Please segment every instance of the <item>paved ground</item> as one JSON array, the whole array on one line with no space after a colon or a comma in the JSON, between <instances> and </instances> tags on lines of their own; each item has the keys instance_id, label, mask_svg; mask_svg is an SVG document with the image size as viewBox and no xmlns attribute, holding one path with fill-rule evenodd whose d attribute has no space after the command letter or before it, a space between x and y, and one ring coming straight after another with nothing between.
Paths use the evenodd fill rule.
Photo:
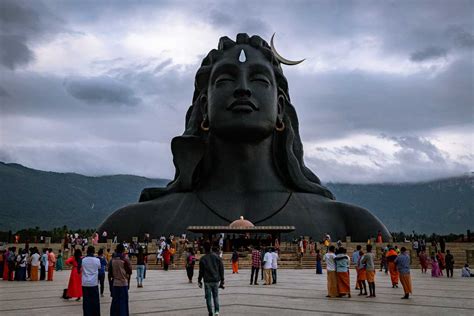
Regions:
<instances>
[{"instance_id":1,"label":"paved ground","mask_svg":"<svg viewBox=\"0 0 474 316\"><path fill-rule=\"evenodd\" d=\"M455 271L455 279L431 278L429 274L423 276L419 270L412 271L414 294L410 300L401 300L402 288L392 290L388 276L382 273L377 273L376 284L377 299L370 299L355 295L351 298L331 299L326 298L326 275L317 275L311 270L278 270L278 285L266 286L249 286L249 270L242 270L238 275L226 270L226 289L220 291L221 315L328 315L336 313L340 314L369 315L393 314L416 315L474 315L474 278L470 279L460 278L460 271ZM198 288L196 283L188 284L184 270L166 272L162 271L148 271L143 288L136 288L135 280L130 290L130 313L137 315L207 315L203 290ZM10 282L0 281L0 316L13 315L82 315L82 302L68 301L61 299L62 289L66 287L69 273L66 271L57 273L53 282ZM110 299L107 287L106 296L101 301L102 315L109 315ZM352 286L355 275L351 272Z\"/></svg>"}]
</instances>

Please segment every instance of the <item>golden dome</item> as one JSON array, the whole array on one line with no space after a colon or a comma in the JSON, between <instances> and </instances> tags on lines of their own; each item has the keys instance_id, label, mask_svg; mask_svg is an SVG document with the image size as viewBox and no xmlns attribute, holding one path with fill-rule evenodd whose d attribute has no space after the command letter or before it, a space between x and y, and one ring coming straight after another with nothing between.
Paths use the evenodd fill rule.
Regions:
<instances>
[{"instance_id":1,"label":"golden dome","mask_svg":"<svg viewBox=\"0 0 474 316\"><path fill-rule=\"evenodd\" d=\"M254 227L254 224L247 220L245 220L243 216L240 216L240 219L238 219L230 223L229 227L237 228L238 227Z\"/></svg>"}]
</instances>

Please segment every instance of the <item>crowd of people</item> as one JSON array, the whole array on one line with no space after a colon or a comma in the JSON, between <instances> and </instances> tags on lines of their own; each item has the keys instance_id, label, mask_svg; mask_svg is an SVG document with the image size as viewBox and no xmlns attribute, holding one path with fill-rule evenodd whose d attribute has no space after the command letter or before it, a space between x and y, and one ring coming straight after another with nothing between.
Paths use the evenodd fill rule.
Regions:
<instances>
[{"instance_id":1,"label":"crowd of people","mask_svg":"<svg viewBox=\"0 0 474 316\"><path fill-rule=\"evenodd\" d=\"M14 246L0 252L0 276L6 281L53 281L54 271L59 271L63 269L63 260L62 251L59 249L57 256L54 252L52 248L43 248L40 252L37 247L29 247L26 244L25 249L14 247Z\"/></svg>"},{"instance_id":2,"label":"crowd of people","mask_svg":"<svg viewBox=\"0 0 474 316\"><path fill-rule=\"evenodd\" d=\"M73 255L64 260L62 251L55 252L50 248L39 249L25 245L25 249L11 247L0 253L0 276L9 281L37 281L42 280L53 281L54 273L63 269L64 264L71 267L68 285L63 294L64 299L82 300L84 315L100 315L100 297L104 296L106 278L109 284L111 298L110 315L128 315L128 293L132 271L131 259L136 258L136 273L137 287L141 288L145 279L147 263L155 258L165 271L174 264L174 256L178 250L185 250L185 265L188 281L192 283L196 264L199 260L198 285L204 288L207 307L210 315L219 315L218 288L224 289L223 253L227 245L223 235L216 236L209 241L202 238L190 242L184 234L177 239L174 235L162 236L156 243L156 252L148 252L149 239L144 238L142 242L120 243L112 253L110 249L98 249L97 254L94 245L86 245L80 236L71 235L66 248L73 250ZM316 274L323 274L322 262L326 262L327 280L327 297L351 297L350 270L352 263L357 275L355 289L359 291L358 295L370 298L376 297L376 260L372 244L368 243L364 249L359 244L350 257L340 241L333 244L328 233L321 242L321 249L310 237L307 241L303 236L295 241L301 258L308 252L315 255ZM381 251L380 270L390 275L391 288L397 289L400 282L403 288L403 299L408 299L412 293L412 286L410 272L410 254L405 247L387 244ZM267 286L277 283L277 274L279 255L279 247L263 247L258 245L250 248L251 258L250 285L258 285L259 278ZM443 276L446 269L446 277L453 277L454 258L449 249L443 253L441 248L427 256L425 246L419 241L418 248L412 247L417 254L423 274L431 264L431 273L433 277ZM232 273L239 273L239 251L234 246L230 260L232 267ZM469 265L465 264L461 272L463 277L473 277ZM205 253L198 261L196 252Z\"/></svg>"},{"instance_id":3,"label":"crowd of people","mask_svg":"<svg viewBox=\"0 0 474 316\"><path fill-rule=\"evenodd\" d=\"M328 292L327 297L351 297L351 290L349 274L351 259L347 254L347 250L343 247L336 247L331 245L322 259L326 262L327 278L327 286ZM358 245L352 255L352 259L357 275L357 280L355 288L359 290L359 296L365 296L368 298L372 298L376 297L376 290L375 281L376 277L375 256L372 250L373 248L371 244L367 244L364 254L362 246ZM400 252L394 258L390 258L390 268L392 287L398 289L398 279L401 282L404 292L402 299L408 299L412 291L410 272L410 258L405 247L401 247ZM369 290L367 294L367 286ZM395 249L390 247L391 250Z\"/></svg>"}]
</instances>

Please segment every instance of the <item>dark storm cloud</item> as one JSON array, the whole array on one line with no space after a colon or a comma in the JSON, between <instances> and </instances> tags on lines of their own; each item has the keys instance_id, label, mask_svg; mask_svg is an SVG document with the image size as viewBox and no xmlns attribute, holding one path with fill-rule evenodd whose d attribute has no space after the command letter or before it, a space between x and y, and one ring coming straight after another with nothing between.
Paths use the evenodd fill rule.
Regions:
<instances>
[{"instance_id":1,"label":"dark storm cloud","mask_svg":"<svg viewBox=\"0 0 474 316\"><path fill-rule=\"evenodd\" d=\"M460 60L453 63L445 70L428 79L429 74L424 73L408 75L369 73L362 71L331 73L325 73L318 75L290 73L289 80L292 98L300 119L301 130L305 140L328 139L359 132L382 133L399 135L411 132L416 133L433 129L472 123L473 99L472 88L473 84L474 62L470 60Z\"/></svg>"},{"instance_id":2,"label":"dark storm cloud","mask_svg":"<svg viewBox=\"0 0 474 316\"><path fill-rule=\"evenodd\" d=\"M445 57L447 56L448 52L448 50L444 48L432 46L433 47L427 47L421 50L419 50L411 54L410 59L411 61L418 62Z\"/></svg>"},{"instance_id":3,"label":"dark storm cloud","mask_svg":"<svg viewBox=\"0 0 474 316\"><path fill-rule=\"evenodd\" d=\"M47 10L41 2L5 0L0 2L0 64L12 70L22 66L26 65L34 60L34 53L31 47L31 43L45 38L63 29L61 24L61 20Z\"/></svg>"},{"instance_id":4,"label":"dark storm cloud","mask_svg":"<svg viewBox=\"0 0 474 316\"><path fill-rule=\"evenodd\" d=\"M1 86L0 87L0 97L9 97L9 93Z\"/></svg>"},{"instance_id":5,"label":"dark storm cloud","mask_svg":"<svg viewBox=\"0 0 474 316\"><path fill-rule=\"evenodd\" d=\"M136 96L134 91L124 83L112 78L104 76L99 77L90 77L86 78L80 77L70 78L66 80L64 84L67 92L75 98L86 102L90 104L102 104L125 105L133 106L138 104L142 101Z\"/></svg>"}]
</instances>

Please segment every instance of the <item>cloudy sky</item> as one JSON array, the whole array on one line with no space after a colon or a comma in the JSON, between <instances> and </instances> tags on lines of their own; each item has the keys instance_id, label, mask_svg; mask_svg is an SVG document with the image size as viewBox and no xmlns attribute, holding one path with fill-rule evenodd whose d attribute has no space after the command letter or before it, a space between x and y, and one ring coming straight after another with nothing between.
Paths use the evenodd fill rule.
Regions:
<instances>
[{"instance_id":1,"label":"cloudy sky","mask_svg":"<svg viewBox=\"0 0 474 316\"><path fill-rule=\"evenodd\" d=\"M306 163L323 181L367 183L372 182L419 181L468 173L474 170L473 136L474 132L474 2L455 0L447 1L160 1L36 1L0 0L0 161L20 163L38 169L96 175L123 173L170 179L174 174L170 145L171 138L183 132L185 112L191 102L195 72L206 53L216 47L220 36L234 37L241 32L259 35L268 40L276 32L275 44L281 54L289 59L307 58L301 65L283 68L290 84L290 95L299 115Z\"/></svg>"}]
</instances>

